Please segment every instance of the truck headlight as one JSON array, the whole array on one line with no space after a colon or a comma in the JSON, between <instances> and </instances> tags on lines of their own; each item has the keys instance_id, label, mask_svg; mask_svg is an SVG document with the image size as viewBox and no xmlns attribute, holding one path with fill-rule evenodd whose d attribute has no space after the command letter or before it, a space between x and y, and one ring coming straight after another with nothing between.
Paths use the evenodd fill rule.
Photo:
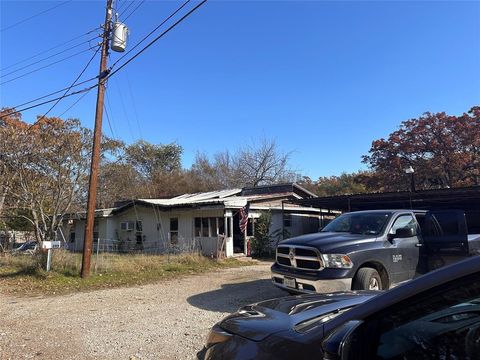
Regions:
<instances>
[{"instance_id":1,"label":"truck headlight","mask_svg":"<svg viewBox=\"0 0 480 360\"><path fill-rule=\"evenodd\" d=\"M229 333L223 330L220 326L216 325L214 325L210 331L207 337L206 344L206 348L213 346L213 345L227 341L233 336Z\"/></svg>"},{"instance_id":2,"label":"truck headlight","mask_svg":"<svg viewBox=\"0 0 480 360\"><path fill-rule=\"evenodd\" d=\"M350 256L348 256L344 254L322 254L322 257L325 267L330 268L351 268L353 267L353 263L349 257Z\"/></svg>"}]
</instances>

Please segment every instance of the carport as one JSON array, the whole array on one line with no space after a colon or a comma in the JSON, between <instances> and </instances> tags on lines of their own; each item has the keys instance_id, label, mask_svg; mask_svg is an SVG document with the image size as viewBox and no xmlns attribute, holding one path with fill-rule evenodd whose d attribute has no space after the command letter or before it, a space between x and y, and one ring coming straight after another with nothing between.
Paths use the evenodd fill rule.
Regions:
<instances>
[{"instance_id":1,"label":"carport","mask_svg":"<svg viewBox=\"0 0 480 360\"><path fill-rule=\"evenodd\" d=\"M358 194L354 194L294 200L293 202L302 206L307 206L324 209L335 210L346 212L363 210L386 209L423 209L428 210L451 209L458 209L465 210L470 230L480 234L480 186L458 188L410 191Z\"/></svg>"}]
</instances>

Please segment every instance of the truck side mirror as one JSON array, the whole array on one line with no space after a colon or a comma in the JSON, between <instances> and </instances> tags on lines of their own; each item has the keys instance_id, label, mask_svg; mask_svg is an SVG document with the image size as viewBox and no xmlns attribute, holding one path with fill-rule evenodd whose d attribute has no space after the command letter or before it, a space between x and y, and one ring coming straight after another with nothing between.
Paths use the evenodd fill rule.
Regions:
<instances>
[{"instance_id":1,"label":"truck side mirror","mask_svg":"<svg viewBox=\"0 0 480 360\"><path fill-rule=\"evenodd\" d=\"M326 337L322 344L324 355L324 360L347 360L351 357L353 359L351 351L355 336L354 337L355 330L364 322L360 320L350 320L337 328Z\"/></svg>"},{"instance_id":2,"label":"truck side mirror","mask_svg":"<svg viewBox=\"0 0 480 360\"><path fill-rule=\"evenodd\" d=\"M397 238L407 238L415 236L415 233L413 228L409 227L407 228L401 228L397 229L395 234Z\"/></svg>"},{"instance_id":3,"label":"truck side mirror","mask_svg":"<svg viewBox=\"0 0 480 360\"><path fill-rule=\"evenodd\" d=\"M416 234L413 228L409 228L405 227L407 228L400 228L396 230L395 234L388 234L387 237L388 240L391 241L396 238L407 238L415 236Z\"/></svg>"}]
</instances>

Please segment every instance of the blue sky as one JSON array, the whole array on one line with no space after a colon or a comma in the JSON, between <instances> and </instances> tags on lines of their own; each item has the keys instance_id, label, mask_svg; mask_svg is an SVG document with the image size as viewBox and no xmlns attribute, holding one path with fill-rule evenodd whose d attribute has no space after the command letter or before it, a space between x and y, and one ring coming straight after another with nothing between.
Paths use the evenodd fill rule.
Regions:
<instances>
[{"instance_id":1,"label":"blue sky","mask_svg":"<svg viewBox=\"0 0 480 360\"><path fill-rule=\"evenodd\" d=\"M361 1L210 1L111 79L108 90L111 124L104 118L104 133L130 143L141 138L154 143L178 142L184 149L183 165L189 168L198 150L210 154L228 149L234 151L263 137L276 140L282 151L292 152L291 165L303 174L315 178L365 169L360 156L367 153L373 140L386 136L397 128L401 121L418 116L427 111L459 114L480 103L480 2L386 1L365 2ZM21 60L93 29L103 22L105 1L73 1L0 33L1 69ZM1 86L0 106L13 106L67 86L72 82L93 54L85 53ZM179 2L146 0L127 21L131 33L129 48L179 6ZM62 2L53 1L1 1L1 29ZM93 127L96 93L92 91L62 117L78 117L86 127ZM46 106L23 112L24 120L31 121L50 106ZM77 98L72 97L63 101L50 114L62 114ZM98 73L98 60L94 60L82 79L90 78ZM17 75L49 63L58 57L21 71ZM3 75L19 66L3 70L1 82L14 77ZM64 56L89 47L85 45L62 55ZM120 1L117 7L126 9L129 2ZM135 0L123 17L141 1ZM112 53L110 63L119 58L120 54ZM88 39L84 37L70 46Z\"/></svg>"}]
</instances>

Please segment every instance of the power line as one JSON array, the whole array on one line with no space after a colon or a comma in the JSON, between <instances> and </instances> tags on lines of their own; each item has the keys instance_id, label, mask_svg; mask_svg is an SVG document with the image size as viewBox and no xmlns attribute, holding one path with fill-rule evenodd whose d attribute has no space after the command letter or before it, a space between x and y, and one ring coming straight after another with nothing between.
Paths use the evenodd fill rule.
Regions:
<instances>
[{"instance_id":1,"label":"power line","mask_svg":"<svg viewBox=\"0 0 480 360\"><path fill-rule=\"evenodd\" d=\"M133 5L134 1L132 0L128 5L123 11L124 12L128 11L129 8Z\"/></svg>"},{"instance_id":2,"label":"power line","mask_svg":"<svg viewBox=\"0 0 480 360\"><path fill-rule=\"evenodd\" d=\"M208 0L204 0L198 4L178 20L163 32L144 47L138 52L129 59L118 68L114 71L110 72L108 76L109 79L112 76L132 61L146 50L151 46L157 41L169 32L175 27L189 16L207 1ZM111 70L113 67L118 61L112 65Z\"/></svg>"},{"instance_id":3,"label":"power line","mask_svg":"<svg viewBox=\"0 0 480 360\"><path fill-rule=\"evenodd\" d=\"M93 55L84 67L80 73L72 83L66 90L62 97L57 100L50 108L45 114L36 121L34 123L32 126L40 121L47 116L54 107L64 98L84 73L98 53L101 47L97 47L97 49Z\"/></svg>"},{"instance_id":4,"label":"power line","mask_svg":"<svg viewBox=\"0 0 480 360\"><path fill-rule=\"evenodd\" d=\"M61 59L43 66L13 78L2 82L1 81L0 85L3 85L11 82L18 79L22 78L26 76L44 69L64 61L81 54L91 50L95 48L95 46L89 48L73 54Z\"/></svg>"},{"instance_id":5,"label":"power line","mask_svg":"<svg viewBox=\"0 0 480 360\"><path fill-rule=\"evenodd\" d=\"M15 23L0 29L0 32L3 32L19 25L34 18L44 14L61 6L73 1L74 0L68 0L49 8L38 13L30 16Z\"/></svg>"},{"instance_id":6,"label":"power line","mask_svg":"<svg viewBox=\"0 0 480 360\"><path fill-rule=\"evenodd\" d=\"M142 0L124 19L122 19L122 22L125 22L132 14L136 12L141 5L146 1L144 0Z\"/></svg>"},{"instance_id":7,"label":"power line","mask_svg":"<svg viewBox=\"0 0 480 360\"><path fill-rule=\"evenodd\" d=\"M88 43L93 40L97 38L98 37L95 37L83 42L75 45L64 50L51 55L47 57L41 59L29 64L17 69L5 74L2 74L0 77L2 78L22 70L49 59L58 55L60 55L73 49L83 45L83 44ZM1 69L4 70L6 69Z\"/></svg>"},{"instance_id":8,"label":"power line","mask_svg":"<svg viewBox=\"0 0 480 360\"><path fill-rule=\"evenodd\" d=\"M66 87L64 88L48 94L26 102L15 106L14 108L20 107L38 101L56 94L60 93L69 88L70 87ZM96 79L99 77L97 76L88 79L74 85L73 87L76 87Z\"/></svg>"},{"instance_id":9,"label":"power line","mask_svg":"<svg viewBox=\"0 0 480 360\"><path fill-rule=\"evenodd\" d=\"M109 73L106 77L105 81L110 77L116 73L137 57L176 26L190 15L206 2L208 0L204 0L197 5L167 29L154 39L137 53L129 59L118 68L114 71ZM15 110L1 116L0 117L1 118L17 113L41 106L58 100L59 99L68 97L84 93L89 91L94 88L98 86L96 83L95 85L55 98L17 110ZM49 94L16 106L15 108L26 105L31 103L48 97L61 92L68 88L68 87ZM93 80L99 77L97 76L90 79L84 81L73 86L72 88ZM179 9L170 16L167 20L176 13L191 0L187 0Z\"/></svg>"},{"instance_id":10,"label":"power line","mask_svg":"<svg viewBox=\"0 0 480 360\"><path fill-rule=\"evenodd\" d=\"M81 90L64 95L53 99L47 100L41 103L29 106L18 110L12 111L6 114L0 115L0 119L16 113L18 113L47 104L56 101L56 100L76 95L81 94L85 92L87 92L94 88L98 86L98 84L95 84L95 85L85 88Z\"/></svg>"},{"instance_id":11,"label":"power line","mask_svg":"<svg viewBox=\"0 0 480 360\"><path fill-rule=\"evenodd\" d=\"M46 50L40 52L27 58L25 58L15 63L0 69L0 71L4 71L8 69L32 59L49 52L53 50L61 47L74 41L92 33L93 32L101 28L99 27L96 28L88 32L81 35L75 37L67 41L61 43ZM96 37L83 42L75 46L77 46L89 42L93 40L99 36L96 36Z\"/></svg>"},{"instance_id":12,"label":"power line","mask_svg":"<svg viewBox=\"0 0 480 360\"><path fill-rule=\"evenodd\" d=\"M145 36L135 45L115 62L113 64L111 67L112 68L120 61L126 56L129 54L143 42L162 26L169 20L174 16L188 4L191 0L187 0L178 8L163 21L149 33Z\"/></svg>"},{"instance_id":13,"label":"power line","mask_svg":"<svg viewBox=\"0 0 480 360\"><path fill-rule=\"evenodd\" d=\"M60 114L57 116L60 118L71 109L81 101L81 100L92 90L90 89L81 96L70 106L64 111Z\"/></svg>"}]
</instances>

